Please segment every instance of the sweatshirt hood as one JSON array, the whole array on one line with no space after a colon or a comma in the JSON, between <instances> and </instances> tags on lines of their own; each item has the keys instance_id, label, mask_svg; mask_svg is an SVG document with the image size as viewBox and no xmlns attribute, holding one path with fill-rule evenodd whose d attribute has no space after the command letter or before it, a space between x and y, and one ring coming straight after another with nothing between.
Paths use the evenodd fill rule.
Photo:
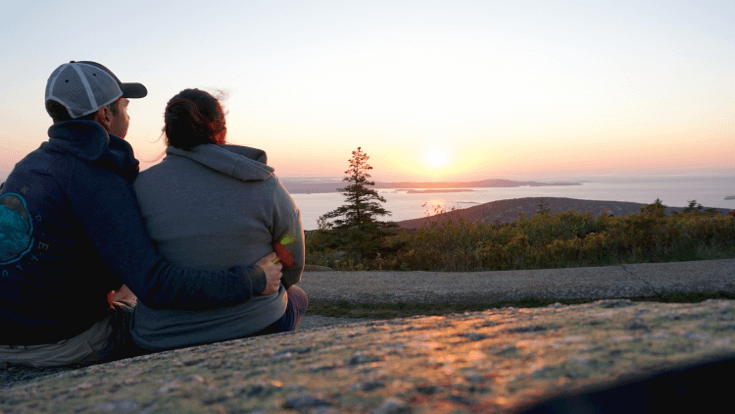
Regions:
<instances>
[{"instance_id":1,"label":"sweatshirt hood","mask_svg":"<svg viewBox=\"0 0 735 414\"><path fill-rule=\"evenodd\" d=\"M221 173L243 181L263 181L274 175L274 169L267 165L267 157L265 152L259 149L244 146L228 145L203 144L195 147L188 151L169 146L166 150L167 155L182 156Z\"/></svg>"},{"instance_id":2,"label":"sweatshirt hood","mask_svg":"<svg viewBox=\"0 0 735 414\"><path fill-rule=\"evenodd\" d=\"M97 122L86 120L74 120L55 123L48 130L49 139L48 144L60 149L89 164L116 172L130 182L135 178L139 170L139 162L135 159L132 148L129 143L122 139L113 135L109 135L105 129Z\"/></svg>"}]
</instances>

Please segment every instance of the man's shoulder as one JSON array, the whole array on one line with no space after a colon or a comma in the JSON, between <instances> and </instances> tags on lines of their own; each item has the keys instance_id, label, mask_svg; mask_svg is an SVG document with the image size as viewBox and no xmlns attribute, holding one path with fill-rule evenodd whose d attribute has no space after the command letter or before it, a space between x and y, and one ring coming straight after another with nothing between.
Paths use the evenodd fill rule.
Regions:
<instances>
[{"instance_id":1,"label":"man's shoulder","mask_svg":"<svg viewBox=\"0 0 735 414\"><path fill-rule=\"evenodd\" d=\"M15 165L8 178L8 185L17 180L24 181L28 180L49 179L60 179L59 174L68 175L73 173L72 165L75 158L63 152L55 151L53 146L48 146L46 141L41 146L41 147L29 153L24 157Z\"/></svg>"}]
</instances>

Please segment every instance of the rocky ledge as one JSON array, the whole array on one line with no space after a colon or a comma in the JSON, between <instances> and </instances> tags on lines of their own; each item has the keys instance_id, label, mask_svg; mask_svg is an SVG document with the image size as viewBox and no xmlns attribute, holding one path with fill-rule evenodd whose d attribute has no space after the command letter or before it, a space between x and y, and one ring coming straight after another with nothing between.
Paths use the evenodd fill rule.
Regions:
<instances>
[{"instance_id":1,"label":"rocky ledge","mask_svg":"<svg viewBox=\"0 0 735 414\"><path fill-rule=\"evenodd\" d=\"M413 413L512 412L550 396L650 374L682 364L735 356L735 301L711 300L694 304L667 304L611 299L580 305L553 305L543 308L511 308L437 317L421 317L356 323L176 350L75 370L65 371L0 389L0 412L136 413L187 412L245 413L291 412L336 413L349 412L382 413Z\"/></svg>"}]
</instances>

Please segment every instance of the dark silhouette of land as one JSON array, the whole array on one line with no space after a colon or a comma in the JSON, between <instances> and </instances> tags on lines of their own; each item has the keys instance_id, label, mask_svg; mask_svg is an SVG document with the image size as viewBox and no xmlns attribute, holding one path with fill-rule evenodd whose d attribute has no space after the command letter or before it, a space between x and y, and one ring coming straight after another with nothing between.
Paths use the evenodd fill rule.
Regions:
<instances>
[{"instance_id":1,"label":"dark silhouette of land","mask_svg":"<svg viewBox=\"0 0 735 414\"><path fill-rule=\"evenodd\" d=\"M463 218L467 220L479 220L489 223L507 223L518 219L521 213L525 213L528 218L536 214L542 201L552 213L557 213L572 210L583 213L589 211L595 216L605 213L606 208L613 212L614 216L623 216L638 213L645 204L641 203L612 201L591 200L551 197L530 197L495 201L463 209L454 210L441 215L408 220L397 222L402 229L415 229L434 220L441 220ZM666 207L666 214L683 210L686 207ZM722 214L726 214L731 210L724 208L714 209Z\"/></svg>"}]
</instances>

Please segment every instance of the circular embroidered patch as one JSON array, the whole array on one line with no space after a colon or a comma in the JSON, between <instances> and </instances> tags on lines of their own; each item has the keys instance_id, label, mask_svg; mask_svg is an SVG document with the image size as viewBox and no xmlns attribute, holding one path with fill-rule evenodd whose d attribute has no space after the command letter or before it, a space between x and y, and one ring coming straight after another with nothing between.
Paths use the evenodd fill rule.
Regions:
<instances>
[{"instance_id":1,"label":"circular embroidered patch","mask_svg":"<svg viewBox=\"0 0 735 414\"><path fill-rule=\"evenodd\" d=\"M24 199L19 194L9 193L0 197L0 265L12 263L18 260L31 250L33 243L32 231L33 224Z\"/></svg>"}]
</instances>

